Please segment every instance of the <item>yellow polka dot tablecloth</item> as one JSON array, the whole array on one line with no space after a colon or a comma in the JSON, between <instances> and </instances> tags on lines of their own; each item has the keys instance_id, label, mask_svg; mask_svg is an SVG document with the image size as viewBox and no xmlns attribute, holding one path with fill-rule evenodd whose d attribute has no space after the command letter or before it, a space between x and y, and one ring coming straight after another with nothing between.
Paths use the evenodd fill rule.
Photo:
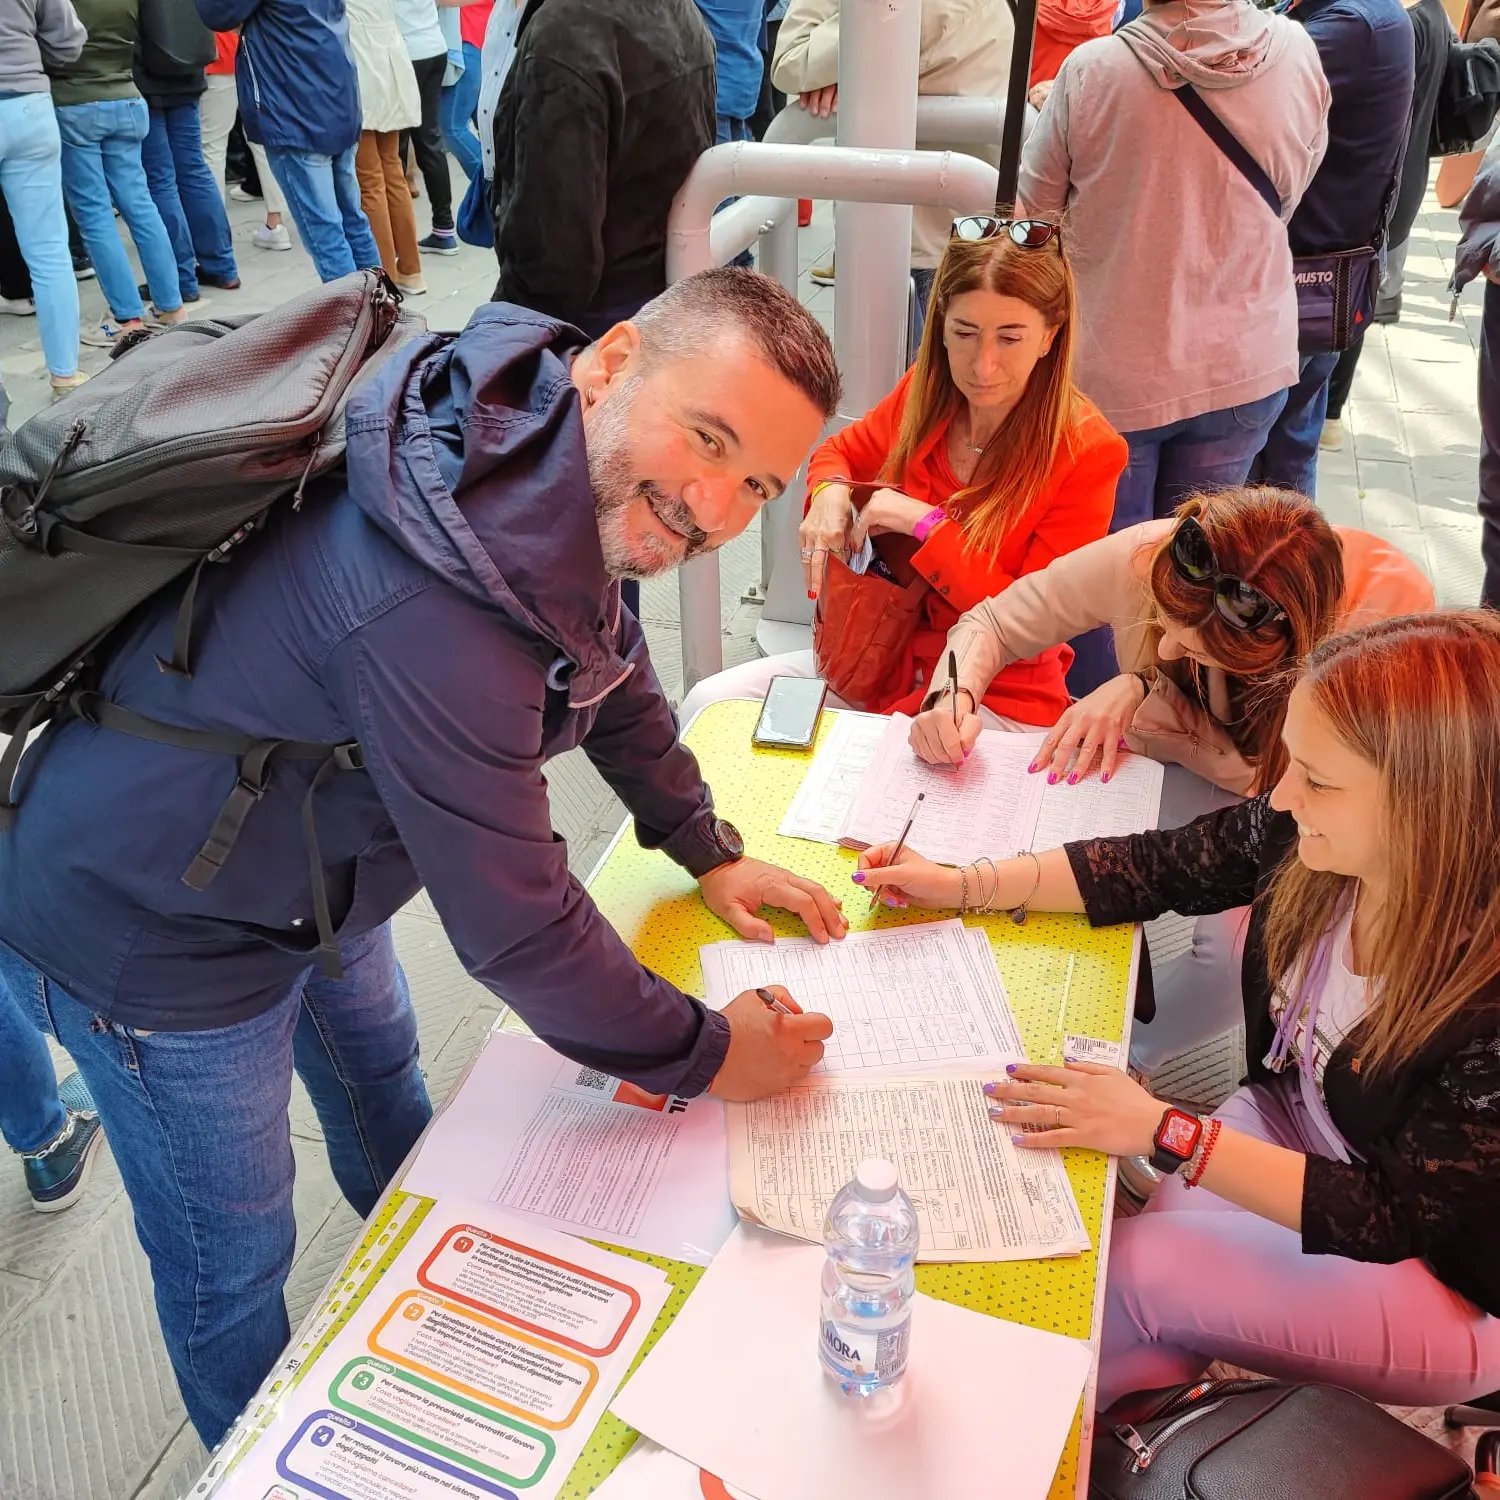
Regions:
<instances>
[{"instance_id":1,"label":"yellow polka dot tablecloth","mask_svg":"<svg viewBox=\"0 0 1500 1500\"><path fill-rule=\"evenodd\" d=\"M987 931L1031 1059L1057 1064L1065 1032L1119 1041L1125 1032L1133 941L1130 928L1091 929L1082 916L1031 916L1021 927L1003 916L965 919ZM740 828L750 853L818 881L842 899L853 929L919 922L950 913L867 911L868 897L849 881L857 860L851 850L778 836L776 831L811 762L809 753L760 749L750 742L761 704L736 700L709 706L691 725L685 738L698 757L721 815ZM703 906L694 881L661 854L641 850L627 829L588 886L594 900L645 964L691 994L704 993L698 948L737 935ZM1076 1257L992 1264L918 1266L918 1289L961 1306L1081 1339L1091 1336L1099 1269L1098 1248ZM635 1440L633 1431L607 1415L561 1491L563 1500L584 1500L612 1470ZM1090 1241L1097 1248L1106 1226L1109 1162L1099 1153L1070 1150L1063 1153ZM662 1258L640 1256L665 1269L675 1288L645 1348L649 1349L701 1276L700 1268ZM1080 1408L1049 1499L1067 1500L1079 1493ZM793 917L770 913L777 934L791 936L806 931ZM820 744L835 717L823 714Z\"/></svg>"}]
</instances>

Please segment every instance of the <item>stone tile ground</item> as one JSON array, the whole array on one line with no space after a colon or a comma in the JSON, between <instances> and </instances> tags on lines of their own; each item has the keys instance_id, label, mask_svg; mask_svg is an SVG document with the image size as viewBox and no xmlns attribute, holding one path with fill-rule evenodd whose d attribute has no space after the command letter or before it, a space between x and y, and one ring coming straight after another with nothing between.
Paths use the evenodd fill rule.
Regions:
<instances>
[{"instance_id":1,"label":"stone tile ground","mask_svg":"<svg viewBox=\"0 0 1500 1500\"><path fill-rule=\"evenodd\" d=\"M196 1475L204 1455L184 1417L156 1327L148 1277L116 1170L105 1154L81 1206L50 1219L30 1210L18 1165L0 1160L0 1500L175 1500ZM1370 336L1346 422L1351 434L1344 450L1320 460L1320 501L1336 523L1362 525L1394 540L1433 577L1441 602L1466 605L1477 600L1480 572L1474 493L1478 434L1474 395L1479 314L1478 288L1472 289L1451 325L1444 286L1456 238L1456 218L1434 208L1419 220L1410 257L1403 322ZM495 998L463 974L425 897L396 919L397 945L409 973L432 1097L444 1098L496 1014ZM289 1290L294 1322L305 1311L355 1235L358 1222L336 1193L310 1107L300 1091L293 1108L300 1247ZM621 807L581 754L549 767L555 826L569 841L572 868L589 871L623 819ZM239 293L212 293L212 311L259 311L315 284L311 263L301 249L274 255L251 247L256 208L235 203L231 211L244 285ZM417 304L434 328L458 328L489 295L495 273L490 253L467 249L454 259L428 258L430 294ZM752 531L723 556L724 644L728 664L753 656L760 543ZM49 393L33 320L0 316L0 366L11 395L13 424L41 408ZM675 583L647 585L642 612L658 669L670 693L680 684ZM811 285L805 270L826 258L833 234L827 206L821 204L813 227L802 234L803 299L831 324L833 292ZM85 319L105 313L96 282L81 285ZM103 351L84 350L84 369L103 367Z\"/></svg>"}]
</instances>

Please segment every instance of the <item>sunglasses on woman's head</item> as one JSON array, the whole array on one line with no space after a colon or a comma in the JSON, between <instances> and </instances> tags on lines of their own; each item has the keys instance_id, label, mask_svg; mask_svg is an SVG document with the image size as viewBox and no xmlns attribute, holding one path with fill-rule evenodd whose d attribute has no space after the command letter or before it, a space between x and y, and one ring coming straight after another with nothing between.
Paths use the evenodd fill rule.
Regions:
<instances>
[{"instance_id":1,"label":"sunglasses on woman's head","mask_svg":"<svg viewBox=\"0 0 1500 1500\"><path fill-rule=\"evenodd\" d=\"M1039 219L1011 219L988 215L961 216L953 221L951 229L952 238L968 242L978 242L994 238L1006 232L1013 243L1024 249L1041 249L1055 239L1061 250L1061 230L1058 224Z\"/></svg>"},{"instance_id":2,"label":"sunglasses on woman's head","mask_svg":"<svg viewBox=\"0 0 1500 1500\"><path fill-rule=\"evenodd\" d=\"M1226 624L1238 631L1246 632L1286 619L1285 611L1270 600L1259 590L1236 576L1221 571L1211 543L1196 518L1189 516L1179 523L1170 542L1170 557L1175 571L1182 580L1196 586L1213 586L1215 610Z\"/></svg>"}]
</instances>

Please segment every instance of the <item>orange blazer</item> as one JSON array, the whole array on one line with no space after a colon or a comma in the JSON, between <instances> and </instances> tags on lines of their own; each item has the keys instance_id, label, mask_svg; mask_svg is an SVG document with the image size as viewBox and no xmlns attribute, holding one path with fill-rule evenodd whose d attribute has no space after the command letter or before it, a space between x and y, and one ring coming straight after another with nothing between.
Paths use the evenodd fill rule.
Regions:
<instances>
[{"instance_id":1,"label":"orange blazer","mask_svg":"<svg viewBox=\"0 0 1500 1500\"><path fill-rule=\"evenodd\" d=\"M936 528L913 556L913 567L930 583L920 626L886 693L868 707L873 711L915 713L932 684L943 680L938 668L948 633L963 613L1004 590L1017 577L1045 568L1053 559L1104 536L1112 516L1116 485L1128 457L1127 445L1093 405L1079 394L1050 474L1036 501L1014 522L995 553L968 547L960 525L950 521ZM864 416L823 442L809 461L808 492L824 480L844 478L856 483L876 482L897 439L913 372L908 371L892 392ZM995 713L1030 724L1051 726L1069 703L1064 677L1073 655L1064 644L1004 668L991 684L983 703ZM941 507L963 487L947 463L947 422L927 437L898 488L915 499Z\"/></svg>"}]
</instances>

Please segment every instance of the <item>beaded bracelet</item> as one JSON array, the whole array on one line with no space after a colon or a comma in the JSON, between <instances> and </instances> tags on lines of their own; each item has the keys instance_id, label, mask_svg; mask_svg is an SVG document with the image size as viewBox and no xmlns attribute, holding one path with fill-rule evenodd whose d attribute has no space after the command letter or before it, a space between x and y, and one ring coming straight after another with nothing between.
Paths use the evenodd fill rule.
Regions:
<instances>
[{"instance_id":1,"label":"beaded bracelet","mask_svg":"<svg viewBox=\"0 0 1500 1500\"><path fill-rule=\"evenodd\" d=\"M961 883L961 896L959 913L961 917L967 913L969 908L968 901L969 896L966 866L959 866L958 871Z\"/></svg>"},{"instance_id":2,"label":"beaded bracelet","mask_svg":"<svg viewBox=\"0 0 1500 1500\"><path fill-rule=\"evenodd\" d=\"M1208 1123L1190 1160L1183 1178L1185 1187L1193 1188L1199 1185L1222 1128L1221 1120L1215 1118Z\"/></svg>"}]
</instances>

